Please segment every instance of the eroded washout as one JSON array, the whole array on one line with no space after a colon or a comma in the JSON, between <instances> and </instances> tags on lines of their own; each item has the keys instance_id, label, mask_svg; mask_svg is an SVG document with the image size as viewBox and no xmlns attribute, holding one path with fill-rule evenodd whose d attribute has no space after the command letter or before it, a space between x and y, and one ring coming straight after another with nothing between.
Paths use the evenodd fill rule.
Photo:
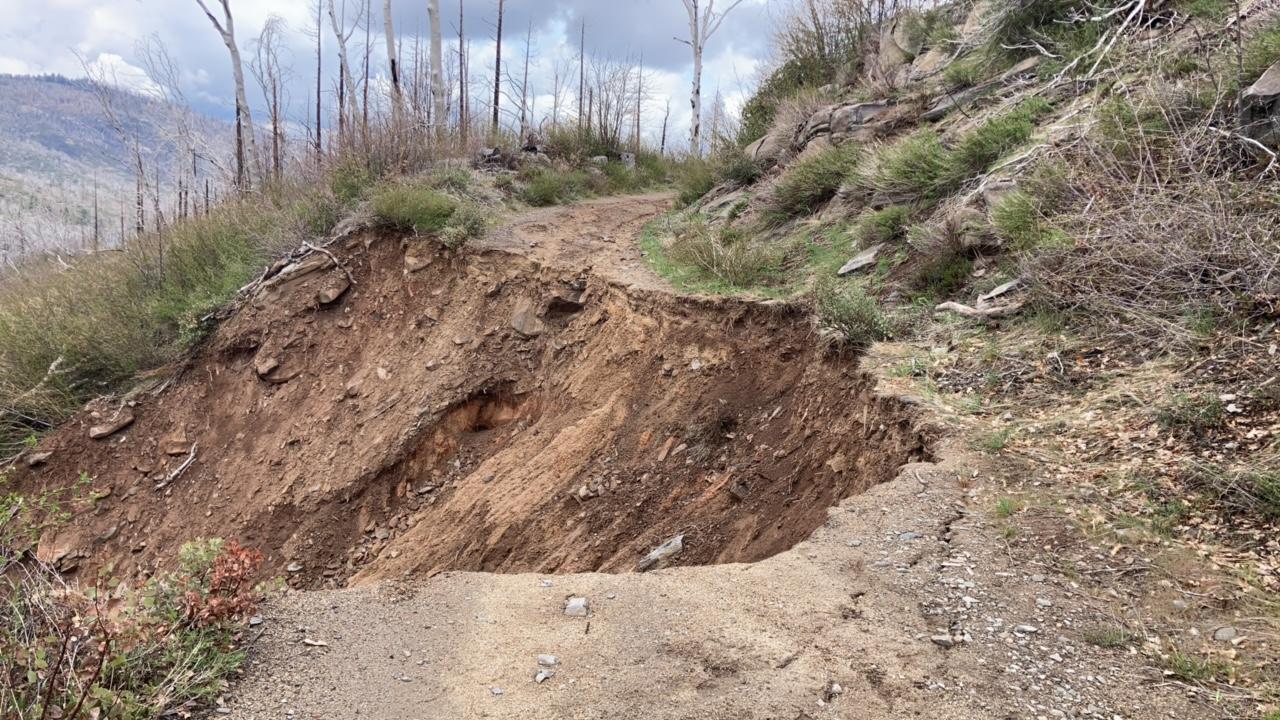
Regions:
<instances>
[{"instance_id":1,"label":"eroded washout","mask_svg":"<svg viewBox=\"0 0 1280 720\"><path fill-rule=\"evenodd\" d=\"M588 571L625 572L665 539L684 535L675 565L755 561L788 549L823 523L832 504L893 477L904 463L928 458L928 435L902 400L878 397L852 357L821 344L802 310L737 300L688 298L636 287L585 269L563 269L495 248L453 253L431 242L366 229L333 246L340 267L321 253L279 271L247 299L169 381L159 379L123 400L100 401L45 441L50 459L17 478L24 487L59 487L88 472L95 501L38 542L43 558L83 574L110 563L120 575L145 575L173 559L171 549L195 537L233 537L266 553L265 573L286 576L294 587L337 586L451 570L560 573ZM88 441L89 430L130 418L132 423L99 440Z\"/></svg>"}]
</instances>

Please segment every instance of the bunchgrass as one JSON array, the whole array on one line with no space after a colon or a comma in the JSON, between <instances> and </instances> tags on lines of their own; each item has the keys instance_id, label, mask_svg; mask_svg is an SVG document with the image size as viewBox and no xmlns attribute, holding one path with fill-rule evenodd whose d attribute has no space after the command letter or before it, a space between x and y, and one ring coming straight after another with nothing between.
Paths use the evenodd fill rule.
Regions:
<instances>
[{"instance_id":1,"label":"bunchgrass","mask_svg":"<svg viewBox=\"0 0 1280 720\"><path fill-rule=\"evenodd\" d=\"M825 149L809 157L803 158L792 164L767 196L763 213L770 222L778 224L799 216L810 214L832 198L854 171L862 154L859 146L853 142Z\"/></svg>"},{"instance_id":2,"label":"bunchgrass","mask_svg":"<svg viewBox=\"0 0 1280 720\"><path fill-rule=\"evenodd\" d=\"M371 209L376 218L390 226L423 234L436 234L444 228L457 208L457 201L433 188L429 183L390 182L375 189L371 201Z\"/></svg>"}]
</instances>

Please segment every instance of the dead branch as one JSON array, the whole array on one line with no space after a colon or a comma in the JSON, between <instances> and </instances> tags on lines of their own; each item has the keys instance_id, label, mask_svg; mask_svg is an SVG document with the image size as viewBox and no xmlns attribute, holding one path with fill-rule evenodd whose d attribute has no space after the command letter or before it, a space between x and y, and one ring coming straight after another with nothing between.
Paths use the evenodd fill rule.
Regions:
<instances>
[{"instance_id":1,"label":"dead branch","mask_svg":"<svg viewBox=\"0 0 1280 720\"><path fill-rule=\"evenodd\" d=\"M1013 303L985 308L976 308L952 301L948 301L935 306L935 312L953 312L965 317L980 319L994 319L1009 316L1019 311L1026 303L1021 301Z\"/></svg>"},{"instance_id":2,"label":"dead branch","mask_svg":"<svg viewBox=\"0 0 1280 720\"><path fill-rule=\"evenodd\" d=\"M193 443L189 454L185 461L176 469L166 477L164 481L155 485L155 490L160 490L180 478L185 472L196 460L198 448L198 443Z\"/></svg>"},{"instance_id":3,"label":"dead branch","mask_svg":"<svg viewBox=\"0 0 1280 720\"><path fill-rule=\"evenodd\" d=\"M303 241L303 246L312 251L324 254L330 258L338 268L344 272L348 280L353 286L357 284L353 275L347 267L328 249L316 246L307 241Z\"/></svg>"}]
</instances>

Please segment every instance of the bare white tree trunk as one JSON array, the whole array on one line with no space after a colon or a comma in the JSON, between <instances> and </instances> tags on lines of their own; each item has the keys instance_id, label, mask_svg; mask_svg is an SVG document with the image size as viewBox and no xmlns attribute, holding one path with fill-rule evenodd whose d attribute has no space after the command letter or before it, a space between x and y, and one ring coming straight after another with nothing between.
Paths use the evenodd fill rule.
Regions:
<instances>
[{"instance_id":1,"label":"bare white tree trunk","mask_svg":"<svg viewBox=\"0 0 1280 720\"><path fill-rule=\"evenodd\" d=\"M384 0L383 6L384 16L384 32L387 51L388 63L392 84L392 109L394 124L399 127L401 121L402 105L402 94L400 82L400 70L396 45L396 40L391 11L391 0Z\"/></svg>"},{"instance_id":2,"label":"bare white tree trunk","mask_svg":"<svg viewBox=\"0 0 1280 720\"><path fill-rule=\"evenodd\" d=\"M335 38L337 40L340 69L344 90L340 97L339 115L340 119L340 141L344 140L342 135L355 125L355 119L358 113L358 104L355 100L357 86L350 66L347 45L355 30L359 28L361 19L359 14L351 30L344 29L345 17L340 21L336 8L336 0L329 0L328 13Z\"/></svg>"},{"instance_id":3,"label":"bare white tree trunk","mask_svg":"<svg viewBox=\"0 0 1280 720\"><path fill-rule=\"evenodd\" d=\"M261 170L257 149L251 111L247 99L243 69L239 51L235 40L233 16L229 6L230 0L219 0L225 18L221 22L209 10L204 0L196 0L221 37L229 52L232 65L236 96L237 136L237 185L243 189L249 189L252 183L250 173L246 167L245 149L247 148L248 159L256 169Z\"/></svg>"},{"instance_id":4,"label":"bare white tree trunk","mask_svg":"<svg viewBox=\"0 0 1280 720\"><path fill-rule=\"evenodd\" d=\"M726 16L744 0L735 0L722 12L717 13L714 8L715 0L682 0L689 18L689 39L675 38L680 42L690 46L693 54L694 68L691 95L692 120L691 118L690 152L701 155L701 116L702 112L701 89L704 50L708 41L719 28Z\"/></svg>"},{"instance_id":5,"label":"bare white tree trunk","mask_svg":"<svg viewBox=\"0 0 1280 720\"><path fill-rule=\"evenodd\" d=\"M446 88L444 84L442 68L442 42L439 0L428 0L428 9L430 28L431 93L433 104L433 111L439 134L443 135L446 122L446 113L445 104Z\"/></svg>"}]
</instances>

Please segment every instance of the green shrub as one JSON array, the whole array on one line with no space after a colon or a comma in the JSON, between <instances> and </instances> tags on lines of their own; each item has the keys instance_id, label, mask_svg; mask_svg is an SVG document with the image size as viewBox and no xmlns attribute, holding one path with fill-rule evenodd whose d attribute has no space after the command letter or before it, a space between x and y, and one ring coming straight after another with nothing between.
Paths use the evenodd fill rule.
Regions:
<instances>
[{"instance_id":1,"label":"green shrub","mask_svg":"<svg viewBox=\"0 0 1280 720\"><path fill-rule=\"evenodd\" d=\"M459 248L471 240L480 238L486 233L488 226L488 215L480 208L474 204L465 203L458 206L440 232L440 240L446 246L453 249Z\"/></svg>"},{"instance_id":2,"label":"green shrub","mask_svg":"<svg viewBox=\"0 0 1280 720\"><path fill-rule=\"evenodd\" d=\"M530 205L537 207L543 207L567 203L583 195L589 187L590 179L586 172L574 170L565 171L549 168L541 168L526 173L526 184L521 192L521 199Z\"/></svg>"},{"instance_id":3,"label":"green shrub","mask_svg":"<svg viewBox=\"0 0 1280 720\"><path fill-rule=\"evenodd\" d=\"M826 278L815 287L814 296L815 310L819 323L823 328L836 333L844 344L855 349L864 349L877 341L888 339L892 333L892 326L873 297L869 296L858 286Z\"/></svg>"},{"instance_id":4,"label":"green shrub","mask_svg":"<svg viewBox=\"0 0 1280 720\"><path fill-rule=\"evenodd\" d=\"M370 170L367 164L348 158L337 163L330 171L329 186L333 195L342 207L351 207L363 199L366 192L378 180L377 175Z\"/></svg>"},{"instance_id":5,"label":"green shrub","mask_svg":"<svg viewBox=\"0 0 1280 720\"><path fill-rule=\"evenodd\" d=\"M862 154L859 146L854 143L846 143L822 151L792 164L775 185L766 199L766 213L774 223L784 222L791 218L812 213L832 198L857 167Z\"/></svg>"},{"instance_id":6,"label":"green shrub","mask_svg":"<svg viewBox=\"0 0 1280 720\"><path fill-rule=\"evenodd\" d=\"M453 214L457 206L455 201L426 185L391 183L375 189L371 202L372 211L376 218L390 226L423 234L434 234L440 232Z\"/></svg>"},{"instance_id":7,"label":"green shrub","mask_svg":"<svg viewBox=\"0 0 1280 720\"><path fill-rule=\"evenodd\" d=\"M855 237L858 244L864 247L879 243L897 240L904 236L911 217L911 209L906 206L897 205L864 214L858 221L855 231Z\"/></svg>"}]
</instances>

